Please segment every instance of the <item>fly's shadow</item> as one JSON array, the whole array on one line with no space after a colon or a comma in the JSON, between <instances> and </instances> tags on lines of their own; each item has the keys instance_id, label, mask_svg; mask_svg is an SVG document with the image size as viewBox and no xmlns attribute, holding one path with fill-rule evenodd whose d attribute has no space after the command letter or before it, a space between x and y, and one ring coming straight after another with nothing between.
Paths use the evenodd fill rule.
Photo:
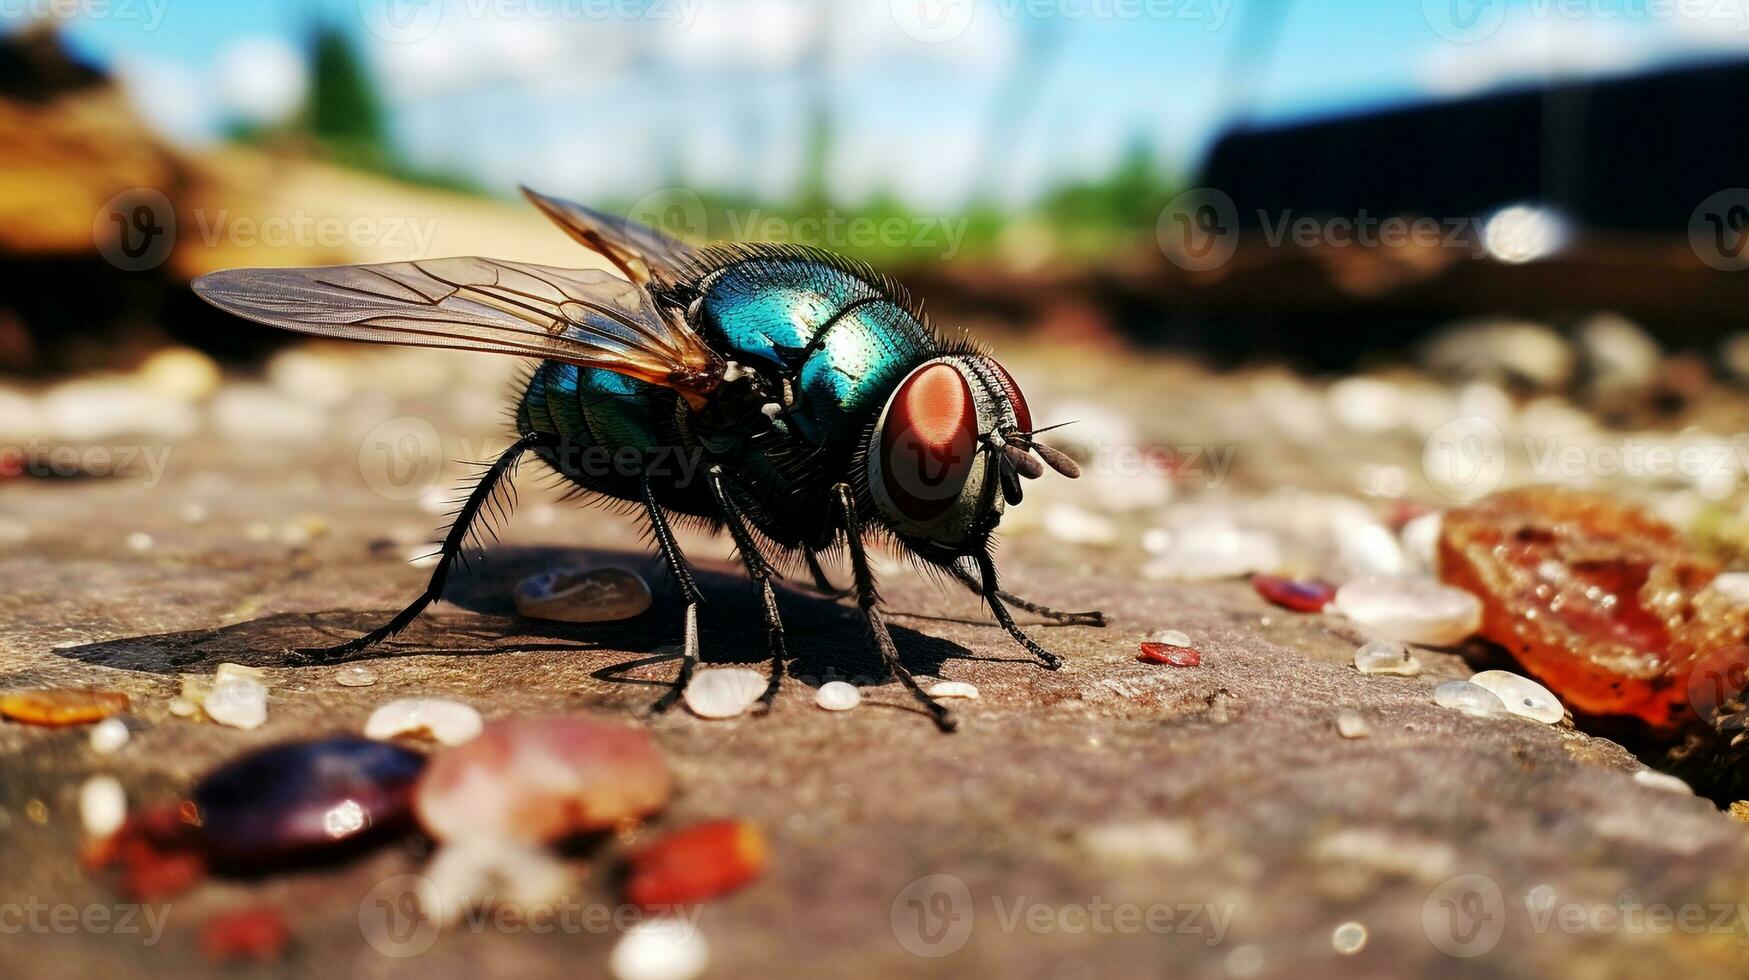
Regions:
<instances>
[{"instance_id":1,"label":"fly's shadow","mask_svg":"<svg viewBox=\"0 0 1749 980\"><path fill-rule=\"evenodd\" d=\"M668 681L629 676L655 663L678 660L684 606L667 586L660 564L645 553L529 547L498 547L472 573L458 569L448 583L444 600L464 613L441 607L420 617L396 637L344 659L345 663L365 663L407 656L486 656L502 653L563 653L617 660L593 672L600 680L663 687ZM59 655L105 667L161 674L209 672L225 661L263 668L296 665L293 650L336 643L366 632L394 615L395 610L348 611L276 614L215 629L149 635L93 643L55 651ZM511 592L523 578L560 565L591 567L620 566L639 570L652 580L657 597L652 609L631 620L609 623L561 623L517 616ZM831 679L883 679L887 676L853 607L799 588L781 588L779 601L788 639L790 676L816 686ZM699 561L694 572L706 599L700 618L702 658L706 664L769 665L769 650L753 585L740 573ZM980 659L960 645L894 624L890 628L911 670L936 675L949 659Z\"/></svg>"}]
</instances>

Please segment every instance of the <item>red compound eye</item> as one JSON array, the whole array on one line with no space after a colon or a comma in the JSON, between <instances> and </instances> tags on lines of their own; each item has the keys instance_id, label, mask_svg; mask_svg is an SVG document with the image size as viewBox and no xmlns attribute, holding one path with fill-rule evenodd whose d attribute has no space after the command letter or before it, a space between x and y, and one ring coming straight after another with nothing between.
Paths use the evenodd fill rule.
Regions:
<instances>
[{"instance_id":1,"label":"red compound eye","mask_svg":"<svg viewBox=\"0 0 1749 980\"><path fill-rule=\"evenodd\" d=\"M1029 408L1023 395L1011 375L996 360L984 355L979 360L993 372L1012 406L1020 432L1030 432L1033 426Z\"/></svg>"},{"instance_id":2,"label":"red compound eye","mask_svg":"<svg viewBox=\"0 0 1749 980\"><path fill-rule=\"evenodd\" d=\"M977 413L969 386L959 371L946 363L932 363L913 372L896 391L881 431L879 447L883 489L902 515L914 521L927 521L946 511L958 497L970 473L976 455Z\"/></svg>"}]
</instances>

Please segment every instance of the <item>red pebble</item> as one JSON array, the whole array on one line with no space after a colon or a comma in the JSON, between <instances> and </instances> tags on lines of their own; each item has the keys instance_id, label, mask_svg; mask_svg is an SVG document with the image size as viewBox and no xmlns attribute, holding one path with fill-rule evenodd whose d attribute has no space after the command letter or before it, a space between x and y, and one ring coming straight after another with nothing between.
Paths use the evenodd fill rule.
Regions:
<instances>
[{"instance_id":1,"label":"red pebble","mask_svg":"<svg viewBox=\"0 0 1749 980\"><path fill-rule=\"evenodd\" d=\"M221 914L208 921L202 929L200 943L204 955L215 962L249 960L267 962L279 959L290 938L289 928L279 910L270 906L258 906Z\"/></svg>"},{"instance_id":2,"label":"red pebble","mask_svg":"<svg viewBox=\"0 0 1749 980\"><path fill-rule=\"evenodd\" d=\"M1273 604L1299 612L1321 612L1335 597L1336 587L1325 582L1314 580L1298 580L1277 576L1260 574L1253 577L1252 584L1259 594Z\"/></svg>"},{"instance_id":3,"label":"red pebble","mask_svg":"<svg viewBox=\"0 0 1749 980\"><path fill-rule=\"evenodd\" d=\"M1143 662L1154 663L1177 667L1195 667L1201 664L1201 653L1194 648L1158 642L1141 642L1138 660Z\"/></svg>"},{"instance_id":4,"label":"red pebble","mask_svg":"<svg viewBox=\"0 0 1749 980\"><path fill-rule=\"evenodd\" d=\"M704 823L672 833L630 854L625 891L628 902L647 908L672 906L702 901L739 889L757 878L763 872L768 850L763 834L752 824L734 819Z\"/></svg>"}]
</instances>

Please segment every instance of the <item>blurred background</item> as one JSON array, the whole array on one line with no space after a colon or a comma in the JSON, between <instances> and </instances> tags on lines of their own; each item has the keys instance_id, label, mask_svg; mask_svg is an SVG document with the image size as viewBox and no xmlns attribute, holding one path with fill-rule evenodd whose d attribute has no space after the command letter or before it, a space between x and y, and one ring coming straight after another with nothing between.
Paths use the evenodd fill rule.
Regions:
<instances>
[{"instance_id":1,"label":"blurred background","mask_svg":"<svg viewBox=\"0 0 1749 980\"><path fill-rule=\"evenodd\" d=\"M362 388L440 389L459 376L480 392L451 413L483 429L508 367L455 358L385 361L381 352L291 346L296 338L229 319L194 300L188 280L216 268L389 260L473 253L566 265L596 263L518 199L518 183L651 223L687 238L792 241L850 253L897 275L926 300L940 323L994 339L1030 389L1108 443L1239 448L1238 476L1262 487L1286 481L1391 499L1451 491L1414 464L1433 433L1455 418L1486 420L1481 455L1504 439L1506 483L1550 477L1513 439L1551 433L1587 448L1642 430L1722 450L1725 469L1653 475L1677 490L1681 513L1732 502L1741 480L1739 381L1749 375L1749 177L1749 3L1457 0L1327 3L1251 0L337 0L252 5L202 0L19 0L6 6L0 53L0 434L19 472L54 446L140 431L172 441L203 432L324 432L334 407Z\"/></svg>"}]
</instances>

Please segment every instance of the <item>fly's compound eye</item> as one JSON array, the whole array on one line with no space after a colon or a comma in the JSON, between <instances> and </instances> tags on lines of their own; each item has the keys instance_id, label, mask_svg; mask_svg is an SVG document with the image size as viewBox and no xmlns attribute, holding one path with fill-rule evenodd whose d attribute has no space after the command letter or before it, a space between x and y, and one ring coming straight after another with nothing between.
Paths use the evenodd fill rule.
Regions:
<instances>
[{"instance_id":1,"label":"fly's compound eye","mask_svg":"<svg viewBox=\"0 0 1749 980\"><path fill-rule=\"evenodd\" d=\"M994 375L1013 410L1019 432L1031 432L1033 425L1030 410L1024 397L1011 375L995 360L987 356L983 356L979 359Z\"/></svg>"},{"instance_id":2,"label":"fly's compound eye","mask_svg":"<svg viewBox=\"0 0 1749 980\"><path fill-rule=\"evenodd\" d=\"M882 427L878 451L883 490L906 519L922 523L942 515L957 500L977 457L977 411L969 385L960 371L945 363L932 363L913 372L895 392Z\"/></svg>"}]
</instances>

